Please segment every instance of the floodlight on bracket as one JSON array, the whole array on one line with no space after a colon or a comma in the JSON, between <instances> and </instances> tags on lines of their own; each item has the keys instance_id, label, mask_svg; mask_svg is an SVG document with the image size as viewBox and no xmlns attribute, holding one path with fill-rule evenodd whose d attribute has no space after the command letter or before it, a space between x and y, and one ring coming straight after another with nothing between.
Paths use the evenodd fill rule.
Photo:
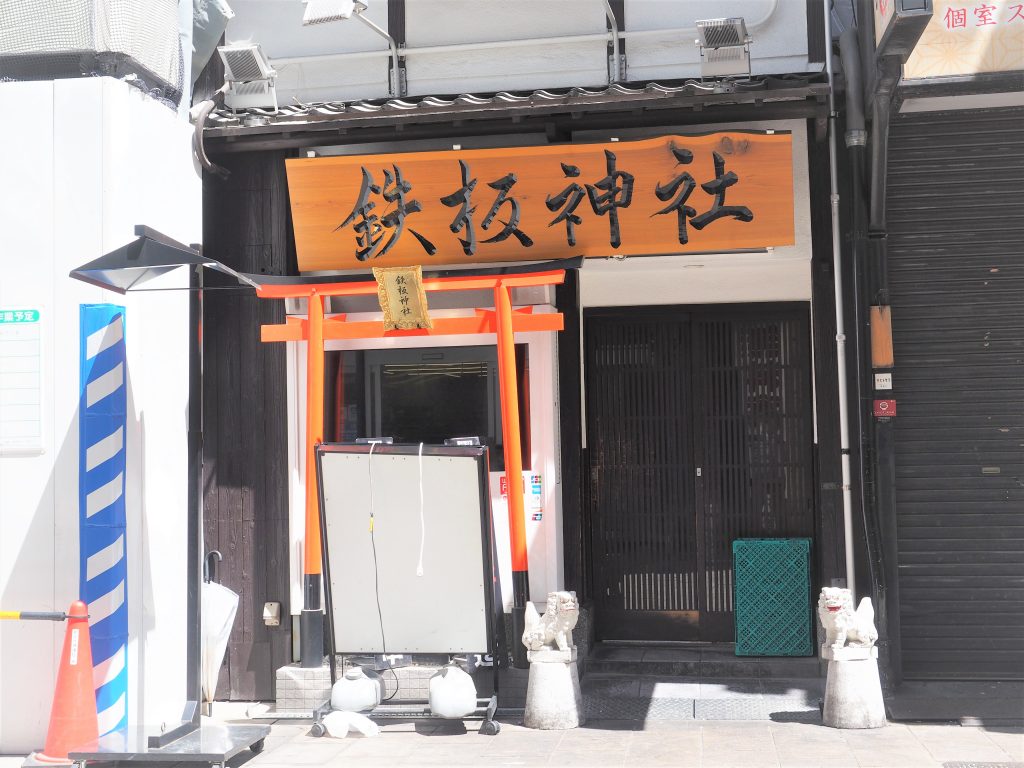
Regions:
<instances>
[{"instance_id":1,"label":"floodlight on bracket","mask_svg":"<svg viewBox=\"0 0 1024 768\"><path fill-rule=\"evenodd\" d=\"M744 75L749 77L751 72L749 47L753 40L747 31L745 21L742 17L699 20L695 24L699 37L695 42L700 52L702 78Z\"/></svg>"},{"instance_id":2,"label":"floodlight on bracket","mask_svg":"<svg viewBox=\"0 0 1024 768\"><path fill-rule=\"evenodd\" d=\"M401 68L398 44L388 32L363 15L368 6L358 0L303 0L305 7L302 24L308 26L355 18L368 27L387 42L390 50L391 62L389 78L389 96L406 96L406 86Z\"/></svg>"},{"instance_id":3,"label":"floodlight on bracket","mask_svg":"<svg viewBox=\"0 0 1024 768\"><path fill-rule=\"evenodd\" d=\"M225 104L231 109L272 108L277 112L278 106L275 83L277 74L258 44L248 43L240 43L217 47L218 52L224 64L227 89L225 96Z\"/></svg>"}]
</instances>

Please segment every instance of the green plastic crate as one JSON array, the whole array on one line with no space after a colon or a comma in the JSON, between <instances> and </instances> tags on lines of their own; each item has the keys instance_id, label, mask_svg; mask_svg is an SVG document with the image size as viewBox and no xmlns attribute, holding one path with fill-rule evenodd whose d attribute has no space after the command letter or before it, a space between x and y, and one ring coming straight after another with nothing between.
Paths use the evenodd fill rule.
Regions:
<instances>
[{"instance_id":1,"label":"green plastic crate","mask_svg":"<svg viewBox=\"0 0 1024 768\"><path fill-rule=\"evenodd\" d=\"M810 558L811 540L806 538L784 539L737 539L733 543L735 627L735 653L739 656L811 656L813 651L810 593Z\"/></svg>"}]
</instances>

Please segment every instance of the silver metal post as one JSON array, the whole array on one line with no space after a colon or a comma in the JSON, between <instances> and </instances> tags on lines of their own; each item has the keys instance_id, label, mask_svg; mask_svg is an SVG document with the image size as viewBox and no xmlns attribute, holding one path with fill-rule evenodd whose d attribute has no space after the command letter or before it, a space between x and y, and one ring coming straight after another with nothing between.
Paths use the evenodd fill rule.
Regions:
<instances>
[{"instance_id":1,"label":"silver metal post","mask_svg":"<svg viewBox=\"0 0 1024 768\"><path fill-rule=\"evenodd\" d=\"M361 13L357 13L356 16L359 20L388 42L391 53L391 69L392 73L390 95L395 96L405 96L405 90L401 83L398 47L396 41L382 28L367 18Z\"/></svg>"}]
</instances>

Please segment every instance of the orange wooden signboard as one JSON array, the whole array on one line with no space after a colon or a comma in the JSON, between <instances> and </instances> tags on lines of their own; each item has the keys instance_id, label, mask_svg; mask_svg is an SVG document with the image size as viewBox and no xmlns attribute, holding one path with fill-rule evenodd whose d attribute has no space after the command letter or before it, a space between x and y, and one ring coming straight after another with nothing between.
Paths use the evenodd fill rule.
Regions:
<instances>
[{"instance_id":1,"label":"orange wooden signboard","mask_svg":"<svg viewBox=\"0 0 1024 768\"><path fill-rule=\"evenodd\" d=\"M791 136L784 132L727 131L695 136L676 135L651 139L605 143L299 159L286 161L299 268L303 270L367 269L371 267L539 260L573 256L643 255L742 250L794 244L794 204Z\"/></svg>"}]
</instances>

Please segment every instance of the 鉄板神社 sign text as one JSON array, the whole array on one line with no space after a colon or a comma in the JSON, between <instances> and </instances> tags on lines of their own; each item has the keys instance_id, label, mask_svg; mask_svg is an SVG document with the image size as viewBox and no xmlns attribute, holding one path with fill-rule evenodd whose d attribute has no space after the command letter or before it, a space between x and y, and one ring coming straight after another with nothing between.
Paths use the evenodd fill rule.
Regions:
<instances>
[{"instance_id":1,"label":"\u9244\u677f\u795e\u793e sign text","mask_svg":"<svg viewBox=\"0 0 1024 768\"><path fill-rule=\"evenodd\" d=\"M791 245L795 241L791 138L790 134L737 131L606 143L300 159L286 161L300 271L390 266L537 260L573 256L640 255L739 250Z\"/></svg>"}]
</instances>

